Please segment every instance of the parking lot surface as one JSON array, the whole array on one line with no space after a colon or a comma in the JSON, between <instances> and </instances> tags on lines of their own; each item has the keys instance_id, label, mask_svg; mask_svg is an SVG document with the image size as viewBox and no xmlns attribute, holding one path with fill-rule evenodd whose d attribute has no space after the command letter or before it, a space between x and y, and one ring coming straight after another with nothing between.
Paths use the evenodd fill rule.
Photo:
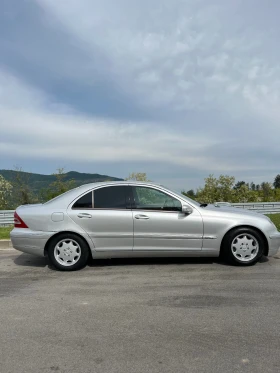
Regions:
<instances>
[{"instance_id":1,"label":"parking lot surface","mask_svg":"<svg viewBox=\"0 0 280 373\"><path fill-rule=\"evenodd\" d=\"M154 372L191 373L260 372L280 372L280 255L247 268L232 267L213 259L152 259L91 261L89 265L81 271L68 273L56 271L50 268L46 259L34 257L11 250L3 250L0 254L0 373L38 372L127 373Z\"/></svg>"}]
</instances>

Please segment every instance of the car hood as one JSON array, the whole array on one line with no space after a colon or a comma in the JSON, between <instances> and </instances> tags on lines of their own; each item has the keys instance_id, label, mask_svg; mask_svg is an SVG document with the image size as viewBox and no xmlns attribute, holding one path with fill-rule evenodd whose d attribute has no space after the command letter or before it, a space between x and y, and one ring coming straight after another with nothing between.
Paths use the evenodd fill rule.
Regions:
<instances>
[{"instance_id":1,"label":"car hood","mask_svg":"<svg viewBox=\"0 0 280 373\"><path fill-rule=\"evenodd\" d=\"M208 204L204 209L207 211L212 211L216 213L218 212L222 214L229 215L237 215L249 216L257 218L265 219L266 220L270 220L268 217L260 213L255 212L248 210L234 207L224 206L217 206L212 204Z\"/></svg>"}]
</instances>

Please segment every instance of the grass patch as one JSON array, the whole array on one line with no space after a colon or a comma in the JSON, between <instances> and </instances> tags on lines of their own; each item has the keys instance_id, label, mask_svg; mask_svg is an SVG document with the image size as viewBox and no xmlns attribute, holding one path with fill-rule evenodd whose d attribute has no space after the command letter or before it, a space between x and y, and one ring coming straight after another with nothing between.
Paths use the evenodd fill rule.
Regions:
<instances>
[{"instance_id":1,"label":"grass patch","mask_svg":"<svg viewBox=\"0 0 280 373\"><path fill-rule=\"evenodd\" d=\"M280 231L280 214L270 214L268 215L267 215L272 221L276 226L279 231Z\"/></svg>"},{"instance_id":2,"label":"grass patch","mask_svg":"<svg viewBox=\"0 0 280 373\"><path fill-rule=\"evenodd\" d=\"M13 228L13 225L11 226L0 227L0 239L10 239L10 233Z\"/></svg>"}]
</instances>

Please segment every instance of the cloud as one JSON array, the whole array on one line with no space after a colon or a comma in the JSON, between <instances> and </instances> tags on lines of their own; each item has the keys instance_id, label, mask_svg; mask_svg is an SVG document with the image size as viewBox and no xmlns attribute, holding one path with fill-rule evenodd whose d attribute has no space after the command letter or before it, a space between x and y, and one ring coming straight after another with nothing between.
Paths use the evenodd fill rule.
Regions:
<instances>
[{"instance_id":1,"label":"cloud","mask_svg":"<svg viewBox=\"0 0 280 373\"><path fill-rule=\"evenodd\" d=\"M0 81L5 97L0 106L1 135L0 150L1 157L12 155L20 157L29 157L53 160L69 160L81 162L97 161L102 162L143 162L164 163L168 165L191 167L203 171L207 169L207 165L212 163L211 170L218 172L248 170L248 164L236 164L236 158L241 158L250 151L255 152L254 144L246 146L243 152L239 152L239 143L231 146L222 143L214 136L201 138L196 135L177 132L167 128L162 128L159 123L134 122L87 117L75 112L64 106L53 106L44 94L27 86L16 78L2 73L0 77ZM221 151L226 156L220 159ZM257 169L258 163L250 169Z\"/></svg>"},{"instance_id":2,"label":"cloud","mask_svg":"<svg viewBox=\"0 0 280 373\"><path fill-rule=\"evenodd\" d=\"M184 136L161 129L159 124L112 120L84 116L69 109L64 106L53 106L44 94L25 85L14 77L7 74L0 73L0 82L2 89L2 101L0 105L1 137L1 145L0 156L14 155L50 159L70 159L81 162L93 160L102 162L127 161L154 161L186 165L190 163L199 168L206 160L201 151L205 146L209 146L214 141L203 139L198 145L195 136ZM181 155L186 147L189 151L183 159Z\"/></svg>"},{"instance_id":3,"label":"cloud","mask_svg":"<svg viewBox=\"0 0 280 373\"><path fill-rule=\"evenodd\" d=\"M139 2L107 0L103 2L86 0L74 1L37 0L43 9L54 16L69 33L86 46L89 54L98 46L111 64L107 72L111 73L123 89L140 95L147 105L161 106L169 104L169 110L203 110L225 106L229 111L233 100L241 106L246 104L253 112L258 110L258 104L265 98L273 97L278 101L279 82L279 63L274 59L260 53L261 49L269 42L270 33L260 29L251 21L251 14L245 14L251 9L240 1L232 3L217 1L147 1ZM84 22L75 22L78 16ZM239 13L244 11L244 17Z\"/></svg>"},{"instance_id":4,"label":"cloud","mask_svg":"<svg viewBox=\"0 0 280 373\"><path fill-rule=\"evenodd\" d=\"M145 171L144 167L161 180L177 180L178 185L182 182L183 174L190 177L194 186L202 183L202 179L210 173L225 173L244 178L256 177L271 178L278 172L280 96L280 51L276 48L279 31L276 9L263 5L256 6L253 0L228 2L220 0L148 0L139 1L121 0L79 0L35 0L23 3L16 0L9 0L0 16L0 156L7 166L9 159L40 159L53 164L58 160L76 162L78 170L85 163L99 162L105 167L113 167L115 175L134 169L134 165Z\"/></svg>"}]
</instances>

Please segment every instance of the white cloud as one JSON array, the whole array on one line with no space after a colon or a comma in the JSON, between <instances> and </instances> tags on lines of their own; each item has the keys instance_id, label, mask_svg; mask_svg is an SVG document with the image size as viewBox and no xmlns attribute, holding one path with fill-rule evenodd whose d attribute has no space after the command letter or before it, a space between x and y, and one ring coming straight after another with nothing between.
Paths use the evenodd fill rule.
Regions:
<instances>
[{"instance_id":1,"label":"white cloud","mask_svg":"<svg viewBox=\"0 0 280 373\"><path fill-rule=\"evenodd\" d=\"M266 159L272 172L277 172L278 164L276 156L280 131L280 55L271 37L279 33L278 23L269 23L274 11L266 8L266 29L263 24L262 9L239 0L232 2L217 0L147 0L140 1L122 0L79 0L35 0L45 15L44 21L53 27L63 30L63 37L67 37L67 45L75 44L75 54L71 63L71 56L67 55L67 62L60 58L59 63L46 59L46 67L50 63L52 72L65 70L64 79L74 75L76 81L86 88L96 83L97 74L105 76L120 90L157 114L151 122L143 122L137 119L121 121L115 118L99 118L74 109L69 105L63 105L45 92L17 78L6 71L0 71L0 114L1 144L0 155L18 154L18 156L69 159L84 161L94 160L112 162L165 162L174 166L189 167L200 170L204 177L210 172L239 174L246 173L255 175ZM48 56L47 42L44 51L44 56ZM97 51L103 58L95 59ZM275 148L275 160L272 154Z\"/></svg>"},{"instance_id":2,"label":"white cloud","mask_svg":"<svg viewBox=\"0 0 280 373\"><path fill-rule=\"evenodd\" d=\"M231 110L233 105L250 113L258 115L262 106L261 115L267 115L271 121L271 107L265 108L266 104L279 106L280 78L280 65L278 61L259 51L270 43L270 34L263 29L259 29L252 19L251 8L240 1L231 3L218 1L172 0L135 1L125 0L117 1L113 0L97 1L84 0L76 1L36 0L45 11L58 19L68 32L83 43L89 53L94 53L95 47L100 47L111 63L111 72L123 90L137 94L146 105L159 107L167 104L170 111L202 110L215 109Z\"/></svg>"},{"instance_id":3,"label":"white cloud","mask_svg":"<svg viewBox=\"0 0 280 373\"><path fill-rule=\"evenodd\" d=\"M142 162L165 163L167 167L178 166L189 167L205 173L209 170L219 173L240 172L248 169L257 170L260 164L252 162L241 164L233 164L229 158L220 156L226 145L222 145L214 134L210 135L211 129L207 132L208 136L181 133L170 128L164 128L158 123L154 122L148 123L114 120L89 117L73 111L69 113L68 108L60 107L56 108L48 102L48 98L42 93L31 88L11 75L0 73L0 83L2 90L6 92L5 102L0 104L0 128L1 132L0 147L0 157L15 156L22 159L26 157L35 159L64 160L76 162ZM20 106L18 98L23 98ZM236 151L236 146L232 151Z\"/></svg>"},{"instance_id":4,"label":"white cloud","mask_svg":"<svg viewBox=\"0 0 280 373\"><path fill-rule=\"evenodd\" d=\"M161 128L158 123L145 123L95 118L84 116L73 111L71 113L63 107L55 107L48 102L48 98L42 93L31 88L11 75L0 73L0 84L5 100L0 103L0 126L1 130L0 155L4 156L15 155L22 157L36 157L48 159L64 159L87 162L91 160L104 162L129 161L152 161L159 162L164 161L170 164L192 165L198 168L204 167L206 159L202 151L205 147L215 145L212 139L204 139L197 143L197 137L177 134Z\"/></svg>"},{"instance_id":5,"label":"white cloud","mask_svg":"<svg viewBox=\"0 0 280 373\"><path fill-rule=\"evenodd\" d=\"M6 70L0 70L0 104L1 110L9 108L24 108L27 110L42 104L45 100L44 94L33 87L28 86L27 84L24 85L19 79L12 75Z\"/></svg>"}]
</instances>

